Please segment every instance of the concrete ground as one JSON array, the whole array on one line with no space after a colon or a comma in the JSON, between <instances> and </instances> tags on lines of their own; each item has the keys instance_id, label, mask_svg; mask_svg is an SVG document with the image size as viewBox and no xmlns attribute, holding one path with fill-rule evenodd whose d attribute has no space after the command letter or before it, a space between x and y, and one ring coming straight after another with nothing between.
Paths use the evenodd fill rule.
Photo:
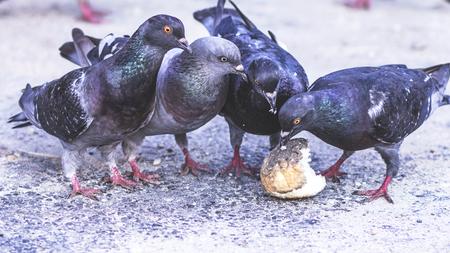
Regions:
<instances>
[{"instance_id":1,"label":"concrete ground","mask_svg":"<svg viewBox=\"0 0 450 253\"><path fill-rule=\"evenodd\" d=\"M384 163L373 150L357 152L343 167L348 174L338 183L328 182L326 189L315 197L306 200L286 201L275 199L266 195L257 179L246 177L240 180L212 175L180 176L179 171L183 158L171 136L147 138L141 155L143 168L160 173L163 182L160 186L145 185L130 191L100 182L109 171L90 162L79 170L82 184L102 189L99 202L77 196L68 200L69 182L63 177L59 158L61 147L55 139L34 128L14 130L6 123L7 118L19 110L17 102L21 90L27 82L36 85L58 77L75 67L58 56L57 48L70 38L70 29L80 27L88 33L100 37L109 33L130 34L147 18L160 12L179 16L185 24L188 40L207 35L205 29L192 18L192 11L215 5L215 1L147 1L92 1L95 6L111 12L104 24L94 25L77 20L78 12L75 1L44 0L40 1L12 0L0 3L1 44L0 83L0 166L0 252L181 252L364 252L448 252L450 248L450 179L447 175L450 168L450 106L438 110L424 125L405 140L401 150L401 170L389 189L395 205L382 200L366 203L362 197L352 195L353 190L379 187L384 177ZM249 1L237 1L242 10L263 30L272 30L306 69L311 81L334 70L355 66L403 63L413 67L423 67L450 61L450 6L442 0L421 1L417 0L375 0L371 11L358 11L345 8L337 1ZM227 164L232 156L227 127L221 116L189 135L191 149L196 158L215 169ZM324 170L339 157L340 151L305 133L313 153L312 168ZM247 135L241 152L248 163L257 167L268 152L268 137Z\"/></svg>"}]
</instances>

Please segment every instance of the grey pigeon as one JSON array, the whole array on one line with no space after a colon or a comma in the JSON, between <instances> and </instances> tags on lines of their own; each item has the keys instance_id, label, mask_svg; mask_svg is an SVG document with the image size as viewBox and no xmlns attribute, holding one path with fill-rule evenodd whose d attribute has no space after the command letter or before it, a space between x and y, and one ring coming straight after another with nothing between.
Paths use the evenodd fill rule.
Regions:
<instances>
[{"instance_id":1,"label":"grey pigeon","mask_svg":"<svg viewBox=\"0 0 450 253\"><path fill-rule=\"evenodd\" d=\"M181 21L174 17L166 15L157 15L143 23L119 52L107 59L92 66L74 70L55 80L33 88L28 84L19 101L22 112L10 118L10 122L21 122L20 127L29 123L60 139L63 146L62 164L66 176L72 179L72 195L80 194L94 199L97 189L81 188L76 172L79 166L82 155L88 147L98 147L106 159L112 174L112 183L127 187L135 183L122 177L111 154L115 146L119 144L125 136L131 134L139 129L148 121L148 117L155 107L154 95L156 91L156 76L166 51L176 47L187 49L188 45L184 35L184 27ZM140 171L135 171L135 175L141 175Z\"/></svg>"},{"instance_id":2,"label":"grey pigeon","mask_svg":"<svg viewBox=\"0 0 450 253\"><path fill-rule=\"evenodd\" d=\"M189 153L186 133L194 130L202 126L218 114L223 107L226 99L229 87L229 79L228 74L237 74L246 79L240 59L239 49L230 41L216 37L207 37L198 39L191 44L192 54L176 49L169 51L165 57L158 73L156 99L156 107L148 124L139 131L129 136L123 143L123 150L131 166L137 168L136 157L138 148L146 136L165 134L174 134L176 142L185 156L185 162L182 169L182 175L191 172L196 176L201 170L210 171L207 167L194 161ZM76 47L84 47L74 42L65 44L60 49L62 56L77 64L82 64L84 58L88 58L89 62L98 62L119 50L121 43L127 37L116 37L111 34L100 40L85 35L90 42L86 43L96 45L96 47L85 47L87 50L82 57L77 56Z\"/></svg>"},{"instance_id":3,"label":"grey pigeon","mask_svg":"<svg viewBox=\"0 0 450 253\"><path fill-rule=\"evenodd\" d=\"M386 163L387 170L385 180L379 189L373 190L356 192L357 194L370 196L370 200L383 197L389 202L393 202L387 191L389 183L396 176L400 164L398 151L405 137L421 126L434 110L443 105L449 105L450 97L444 94L450 75L450 64L443 64L423 69L410 69L403 65L389 65L378 67L364 67L345 69L327 75L314 82L308 92L290 98L282 107L279 114L279 119L282 129L289 132L284 141L304 130L308 131L329 144L344 150L343 154L335 164L321 173L327 177L336 177L343 174L339 171L341 164L356 151L374 147Z\"/></svg>"},{"instance_id":4,"label":"grey pigeon","mask_svg":"<svg viewBox=\"0 0 450 253\"><path fill-rule=\"evenodd\" d=\"M277 44L274 33L270 32L271 38L260 31L238 8L232 1L234 9L224 9L225 0L219 0L217 6L195 12L193 17L203 24L212 35L227 39L235 43L240 50L245 71L248 77L248 81L235 77L231 78L230 89L226 103L222 112L229 126L230 132L230 140L234 153L231 163L221 171L223 175L233 171L239 177L241 173L253 174L252 170L244 163L240 156L240 148L244 134L248 133L260 135L270 135L271 149L279 143L281 130L276 113L287 99L306 90L308 85L307 77L303 68L294 57Z\"/></svg>"}]
</instances>

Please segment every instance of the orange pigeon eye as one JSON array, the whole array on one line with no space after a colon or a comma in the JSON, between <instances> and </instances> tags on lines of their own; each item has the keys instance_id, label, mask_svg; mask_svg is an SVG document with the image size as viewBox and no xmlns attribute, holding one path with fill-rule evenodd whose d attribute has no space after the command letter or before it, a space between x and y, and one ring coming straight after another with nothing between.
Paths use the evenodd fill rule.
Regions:
<instances>
[{"instance_id":1,"label":"orange pigeon eye","mask_svg":"<svg viewBox=\"0 0 450 253\"><path fill-rule=\"evenodd\" d=\"M166 25L166 26L163 27L164 32L168 34L172 33L172 28L171 27Z\"/></svg>"},{"instance_id":2,"label":"orange pigeon eye","mask_svg":"<svg viewBox=\"0 0 450 253\"><path fill-rule=\"evenodd\" d=\"M296 118L293 120L293 124L296 125L300 124L301 120L300 118Z\"/></svg>"}]
</instances>

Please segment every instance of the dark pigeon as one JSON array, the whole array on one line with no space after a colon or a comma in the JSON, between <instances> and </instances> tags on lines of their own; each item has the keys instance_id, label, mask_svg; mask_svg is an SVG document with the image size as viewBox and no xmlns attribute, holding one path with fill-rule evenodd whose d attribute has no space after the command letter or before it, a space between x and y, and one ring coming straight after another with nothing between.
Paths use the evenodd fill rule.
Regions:
<instances>
[{"instance_id":1,"label":"dark pigeon","mask_svg":"<svg viewBox=\"0 0 450 253\"><path fill-rule=\"evenodd\" d=\"M165 15L157 15L143 23L119 52L107 59L92 66L77 69L68 73L59 79L34 87L27 85L19 101L22 112L10 118L10 122L18 122L20 126L29 123L60 139L63 146L62 164L66 176L72 179L73 195L78 193L93 199L98 190L93 189L81 188L76 173L83 153L90 147L97 147L108 160L108 165L112 173L112 183L128 187L136 183L122 177L111 154L114 149L126 135L132 134L144 125L155 108L156 79L159 68L166 52L175 47L187 49L187 42L184 36L184 28L182 22L177 18Z\"/></svg>"},{"instance_id":2,"label":"dark pigeon","mask_svg":"<svg viewBox=\"0 0 450 253\"><path fill-rule=\"evenodd\" d=\"M341 164L356 151L374 147L386 163L387 170L385 180L378 190L360 191L356 193L369 196L371 200L381 197L392 203L393 202L387 191L388 185L396 175L400 164L398 151L405 137L421 126L434 110L443 105L449 105L450 97L444 94L446 86L450 76L450 64L443 64L423 69L410 69L403 65L389 65L378 67L363 67L346 69L332 73L321 78L314 82L308 92L290 98L281 109L278 117L283 130L289 132L285 140L304 130L309 131L327 143L344 150L343 154L335 164L321 173L326 176L335 178L343 174L339 171Z\"/></svg>"},{"instance_id":3,"label":"dark pigeon","mask_svg":"<svg viewBox=\"0 0 450 253\"><path fill-rule=\"evenodd\" d=\"M281 130L276 113L287 99L306 90L308 85L308 81L304 70L295 58L278 45L275 36L271 33L272 39L260 31L237 7L232 1L234 9L224 9L225 1L219 0L217 6L195 12L193 17L203 24L212 35L221 37L229 40L236 44L240 50L245 71L248 77L248 82L236 76L230 78L230 89L227 100L222 113L229 125L231 145L234 149L234 156L230 165L223 169L221 173L235 172L238 177L243 172L249 174L254 174L244 163L240 157L239 151L245 132L260 135L269 135L272 149L278 144Z\"/></svg>"},{"instance_id":4,"label":"dark pigeon","mask_svg":"<svg viewBox=\"0 0 450 253\"><path fill-rule=\"evenodd\" d=\"M196 175L202 170L209 171L207 167L194 161L189 153L186 133L194 130L202 126L218 114L223 107L226 99L229 87L229 79L228 74L238 74L246 78L241 63L239 49L230 41L215 37L206 37L196 40L191 44L192 54L176 49L171 50L166 54L158 74L157 83L156 108L149 122L144 128L128 137L123 143L123 150L132 167L137 167L136 158L138 148L146 136L165 134L174 134L176 142L185 156L185 163L182 170L182 174L186 174L190 171ZM111 51L109 47L99 47L90 49L86 54L96 55L89 60L95 62L101 61L104 56L109 56L104 51ZM94 38L92 42L98 45L104 44L113 46L118 41L125 39L124 37L115 37L109 35L97 43ZM71 51L65 51L64 55L76 55L74 42L69 42L64 45L70 45ZM69 57L64 57L76 63L82 62L78 58L74 61ZM120 45L115 48L120 51ZM111 42L104 43L105 39Z\"/></svg>"}]
</instances>

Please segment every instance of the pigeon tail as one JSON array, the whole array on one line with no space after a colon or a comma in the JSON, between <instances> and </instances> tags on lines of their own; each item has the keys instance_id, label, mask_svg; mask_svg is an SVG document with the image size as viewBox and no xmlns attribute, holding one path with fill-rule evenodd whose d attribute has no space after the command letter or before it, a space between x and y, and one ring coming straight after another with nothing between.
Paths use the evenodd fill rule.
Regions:
<instances>
[{"instance_id":1,"label":"pigeon tail","mask_svg":"<svg viewBox=\"0 0 450 253\"><path fill-rule=\"evenodd\" d=\"M227 0L218 0L217 6L216 8L216 12L214 20L214 25L213 23L214 29L214 30L216 29L222 19L222 15L223 16L225 1Z\"/></svg>"},{"instance_id":2,"label":"pigeon tail","mask_svg":"<svg viewBox=\"0 0 450 253\"><path fill-rule=\"evenodd\" d=\"M8 123L11 123L20 122L20 123L14 126L13 125L13 129L18 128L30 126L32 125L31 123L23 112L21 112L12 116L8 119Z\"/></svg>"},{"instance_id":3,"label":"pigeon tail","mask_svg":"<svg viewBox=\"0 0 450 253\"><path fill-rule=\"evenodd\" d=\"M23 91L23 93L19 100L19 104L22 109L22 112L27 119L30 120L30 117L34 117L35 106L34 103L35 94L30 84L28 83Z\"/></svg>"},{"instance_id":4,"label":"pigeon tail","mask_svg":"<svg viewBox=\"0 0 450 253\"><path fill-rule=\"evenodd\" d=\"M8 123L14 123L18 122L20 123L12 127L14 128L12 129L24 127L32 125L32 124L29 119L29 115L34 115L34 94L33 89L32 89L30 84L27 84L26 88L23 91L23 93L19 101L19 104L23 111L12 116L8 119Z\"/></svg>"},{"instance_id":5,"label":"pigeon tail","mask_svg":"<svg viewBox=\"0 0 450 253\"><path fill-rule=\"evenodd\" d=\"M212 8L202 9L204 10L195 11L193 14L194 19L203 24L210 34L213 35L215 31L216 19L217 12L216 7L210 7ZM220 23L220 22L221 21L217 22Z\"/></svg>"},{"instance_id":6,"label":"pigeon tail","mask_svg":"<svg viewBox=\"0 0 450 253\"><path fill-rule=\"evenodd\" d=\"M85 35L82 30L78 28L74 28L72 31L72 37L73 41L65 42L59 49L60 55L64 58L77 65L83 67L92 65L92 60L89 56L89 52L99 44L100 39L95 38Z\"/></svg>"},{"instance_id":7,"label":"pigeon tail","mask_svg":"<svg viewBox=\"0 0 450 253\"><path fill-rule=\"evenodd\" d=\"M59 48L60 56L61 56L67 60L77 65L81 65L80 64L75 48L75 47L73 42L66 42Z\"/></svg>"},{"instance_id":8,"label":"pigeon tail","mask_svg":"<svg viewBox=\"0 0 450 253\"><path fill-rule=\"evenodd\" d=\"M438 81L439 85L439 90L442 94L444 93L448 83L450 76L450 63L444 63L446 64L442 64L422 69L427 74L434 79Z\"/></svg>"},{"instance_id":9,"label":"pigeon tail","mask_svg":"<svg viewBox=\"0 0 450 253\"><path fill-rule=\"evenodd\" d=\"M77 28L73 28L72 30L72 34L73 42L77 57L79 61L79 66L84 67L92 65L91 62L88 57L88 53L94 48L97 46L86 36L85 35L81 29Z\"/></svg>"},{"instance_id":10,"label":"pigeon tail","mask_svg":"<svg viewBox=\"0 0 450 253\"><path fill-rule=\"evenodd\" d=\"M256 25L252 22L251 22L249 18L247 18L237 6L232 0L229 0L229 1L233 6L239 15L243 20L249 29L257 29Z\"/></svg>"}]
</instances>

